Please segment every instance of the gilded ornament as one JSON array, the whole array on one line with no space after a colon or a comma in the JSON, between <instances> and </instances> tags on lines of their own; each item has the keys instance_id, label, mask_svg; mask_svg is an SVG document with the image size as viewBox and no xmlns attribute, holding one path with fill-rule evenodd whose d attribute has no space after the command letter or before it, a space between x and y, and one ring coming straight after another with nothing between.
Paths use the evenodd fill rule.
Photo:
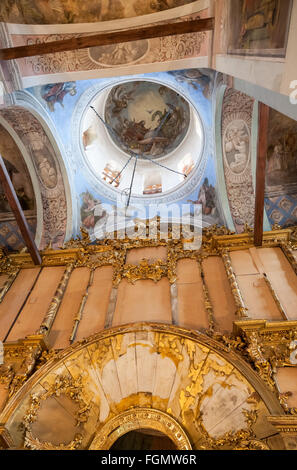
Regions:
<instances>
[{"instance_id":1,"label":"gilded ornament","mask_svg":"<svg viewBox=\"0 0 297 470\"><path fill-rule=\"evenodd\" d=\"M98 431L90 447L90 450L106 450L110 449L113 443L123 435L130 431L137 429L153 429L154 431L158 431L168 436L175 445L178 450L191 450L192 448L188 437L179 423L171 416L165 412L149 408L135 408L122 413L111 419Z\"/></svg>"},{"instance_id":2,"label":"gilded ornament","mask_svg":"<svg viewBox=\"0 0 297 470\"><path fill-rule=\"evenodd\" d=\"M152 280L156 282L160 281L162 277L167 277L167 263L162 261L163 260L158 260L154 263L150 264L147 259L142 259L138 265L130 265L128 264L123 266L121 274L121 279L127 279L127 281L133 284L138 280L144 279L148 279Z\"/></svg>"},{"instance_id":3,"label":"gilded ornament","mask_svg":"<svg viewBox=\"0 0 297 470\"><path fill-rule=\"evenodd\" d=\"M41 442L39 439L32 435L31 424L38 420L38 414L42 401L46 400L52 396L57 397L61 395L65 395L78 404L79 408L76 414L77 426L87 421L90 413L90 404L85 401L81 378L74 379L70 376L57 376L55 380L44 393L37 395L31 395L30 405L24 417L22 422L25 429L25 447L35 450L70 450L78 448L81 444L82 440L82 436L78 433L68 445L61 444L57 446L47 442Z\"/></svg>"},{"instance_id":4,"label":"gilded ornament","mask_svg":"<svg viewBox=\"0 0 297 470\"><path fill-rule=\"evenodd\" d=\"M204 438L204 444L200 445L202 449L213 450L222 450L220 449L229 450L268 450L269 448L261 441L256 440L256 437L252 427L256 422L258 417L258 413L257 410L248 411L246 410L241 410L245 416L245 420L247 424L247 429L242 429L236 432L226 432L222 437L218 438L213 438L209 436L203 425L200 417L197 424Z\"/></svg>"},{"instance_id":5,"label":"gilded ornament","mask_svg":"<svg viewBox=\"0 0 297 470\"><path fill-rule=\"evenodd\" d=\"M45 346L38 337L35 339L28 339L22 340L16 343L5 343L4 348L4 364L0 368L0 381L6 383L9 391L8 398L15 394L28 378L35 370L35 365Z\"/></svg>"}]
</instances>

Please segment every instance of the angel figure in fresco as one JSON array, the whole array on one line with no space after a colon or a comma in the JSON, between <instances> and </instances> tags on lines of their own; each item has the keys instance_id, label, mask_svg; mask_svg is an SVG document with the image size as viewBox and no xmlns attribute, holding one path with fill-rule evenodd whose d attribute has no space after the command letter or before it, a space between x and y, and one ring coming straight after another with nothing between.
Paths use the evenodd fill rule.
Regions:
<instances>
[{"instance_id":1,"label":"angel figure in fresco","mask_svg":"<svg viewBox=\"0 0 297 470\"><path fill-rule=\"evenodd\" d=\"M72 96L76 95L77 91L75 82L66 82L64 83L49 84L42 87L42 98L46 101L48 108L51 112L55 112L55 104L58 103L63 107L64 107L63 101L65 96L69 93Z\"/></svg>"},{"instance_id":2,"label":"angel figure in fresco","mask_svg":"<svg viewBox=\"0 0 297 470\"><path fill-rule=\"evenodd\" d=\"M234 121L231 127L227 132L226 136L225 149L227 156L229 156L228 160L231 170L236 173L241 173L244 169L249 157L249 137L245 128L245 123L238 121Z\"/></svg>"}]
</instances>

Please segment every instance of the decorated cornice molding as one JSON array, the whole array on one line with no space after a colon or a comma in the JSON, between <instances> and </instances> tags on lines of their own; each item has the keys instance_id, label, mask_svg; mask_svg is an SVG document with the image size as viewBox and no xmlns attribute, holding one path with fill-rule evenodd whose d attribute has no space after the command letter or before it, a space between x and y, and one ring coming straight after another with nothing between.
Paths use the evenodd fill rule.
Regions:
<instances>
[{"instance_id":1,"label":"decorated cornice molding","mask_svg":"<svg viewBox=\"0 0 297 470\"><path fill-rule=\"evenodd\" d=\"M289 433L297 437L297 416L271 416L267 418L270 423L276 428L278 432L283 433Z\"/></svg>"},{"instance_id":2,"label":"decorated cornice molding","mask_svg":"<svg viewBox=\"0 0 297 470\"><path fill-rule=\"evenodd\" d=\"M53 250L50 245L41 252L42 266L63 266L73 262L75 266L86 266L92 268L108 265L120 265L124 267L124 261L127 251L135 248L156 247L161 246L168 247L168 263L184 258L197 259L214 255L220 255L225 251L231 251L249 248L253 246L253 233L249 232L242 234L234 234L224 227L213 226L203 230L202 242L200 250L186 250L186 245L191 240L184 238L176 239L172 234L175 229L171 229L167 240L162 239L158 224L158 217L156 221L146 221L146 229L152 223L156 225L157 233L156 239L145 238L146 232L142 238L138 237L134 239L118 239L115 232L114 238L92 243L87 232L82 228L81 232L83 237L70 240L61 249ZM13 274L17 269L34 267L30 254L25 251L15 254L5 255L2 249L0 253L0 273ZM263 247L285 247L289 250L293 250L291 239L296 229L283 229L264 233L263 242ZM291 264L295 261L292 254Z\"/></svg>"}]
</instances>

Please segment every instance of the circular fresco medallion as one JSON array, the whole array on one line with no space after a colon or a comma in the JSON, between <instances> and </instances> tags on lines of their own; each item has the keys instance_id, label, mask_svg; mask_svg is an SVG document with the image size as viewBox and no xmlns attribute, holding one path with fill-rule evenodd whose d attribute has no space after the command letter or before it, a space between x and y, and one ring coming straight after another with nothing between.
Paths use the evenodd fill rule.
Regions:
<instances>
[{"instance_id":1,"label":"circular fresco medallion","mask_svg":"<svg viewBox=\"0 0 297 470\"><path fill-rule=\"evenodd\" d=\"M250 135L248 127L245 121L240 119L236 119L229 123L225 130L223 138L223 145L225 162L232 173L238 175L242 174L245 170L248 164L250 156Z\"/></svg>"},{"instance_id":2,"label":"circular fresco medallion","mask_svg":"<svg viewBox=\"0 0 297 470\"><path fill-rule=\"evenodd\" d=\"M127 43L123 43L111 45L92 47L89 50L89 54L91 59L98 64L105 66L117 66L127 64L132 64L143 58L148 51L149 47L149 42L146 40L140 40Z\"/></svg>"},{"instance_id":3,"label":"circular fresco medallion","mask_svg":"<svg viewBox=\"0 0 297 470\"><path fill-rule=\"evenodd\" d=\"M163 85L145 81L137 81L118 85L111 90L106 101L105 112L105 119L109 126L109 132L114 143L127 153L131 152L152 158L157 158L166 155L176 149L186 136L190 121L190 106L181 96L171 89Z\"/></svg>"}]
</instances>

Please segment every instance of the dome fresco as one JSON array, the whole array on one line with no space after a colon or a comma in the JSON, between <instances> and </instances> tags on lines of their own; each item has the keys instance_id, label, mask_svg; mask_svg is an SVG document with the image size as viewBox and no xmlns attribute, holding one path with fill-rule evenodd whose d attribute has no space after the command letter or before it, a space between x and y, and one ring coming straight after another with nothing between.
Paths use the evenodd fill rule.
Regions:
<instances>
[{"instance_id":1,"label":"dome fresco","mask_svg":"<svg viewBox=\"0 0 297 470\"><path fill-rule=\"evenodd\" d=\"M119 213L129 200L129 223L133 225L135 219L152 218L159 214L162 206L174 204L181 209L183 205L187 206L186 213L193 215L201 211L204 226L224 223L224 217L220 207L216 183L216 168L212 127L213 119L213 91L216 86L216 75L209 69L195 69L192 73L188 71L163 72L77 81L70 84L73 93L68 92L70 85L64 84L65 93L60 96L57 84L52 84L50 90L51 107L48 106L48 93L45 97L44 85L26 90L26 99L38 100L44 119L53 122L65 150L64 157L70 182L73 212L73 236L78 235L81 227L87 230L92 239L101 238L109 232L107 224L110 214ZM131 184L136 156L137 160L133 183ZM141 215L132 211L141 206Z\"/></svg>"},{"instance_id":2,"label":"dome fresco","mask_svg":"<svg viewBox=\"0 0 297 470\"><path fill-rule=\"evenodd\" d=\"M127 152L131 151L140 155L145 155L154 158L163 156L176 149L185 137L189 127L190 117L189 104L178 94L173 90L161 84L145 81L135 81L113 87L108 96L105 108L105 120L109 126L110 136L123 151Z\"/></svg>"},{"instance_id":3,"label":"dome fresco","mask_svg":"<svg viewBox=\"0 0 297 470\"><path fill-rule=\"evenodd\" d=\"M87 103L81 122L79 132L82 137L82 150L86 164L93 176L104 191L109 191L111 195L116 191L125 199L131 190L131 197L138 198L135 202L144 204L145 200L162 197L167 194L173 194L177 188L182 188L201 166L203 162L204 131L201 117L193 105L173 89L166 86L161 82L145 80L130 80L113 87L108 87L95 93L93 99Z\"/></svg>"}]
</instances>

